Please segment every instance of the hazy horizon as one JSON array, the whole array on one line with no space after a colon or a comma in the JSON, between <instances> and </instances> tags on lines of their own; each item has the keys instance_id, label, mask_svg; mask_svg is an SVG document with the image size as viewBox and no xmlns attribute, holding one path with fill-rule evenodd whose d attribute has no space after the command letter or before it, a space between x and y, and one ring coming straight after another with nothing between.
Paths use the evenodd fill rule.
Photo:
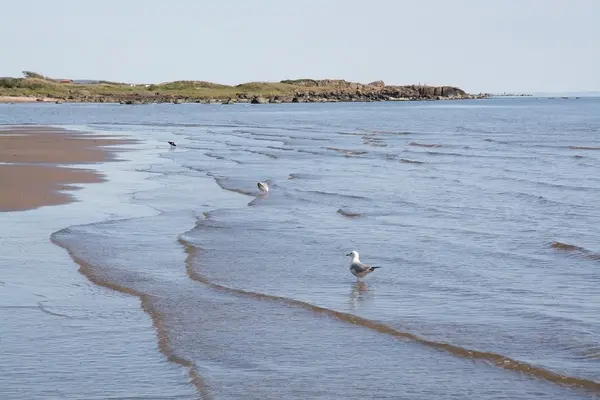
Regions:
<instances>
[{"instance_id":1,"label":"hazy horizon","mask_svg":"<svg viewBox=\"0 0 600 400\"><path fill-rule=\"evenodd\" d=\"M52 1L33 0L25 1L8 0L3 4L4 22L0 27L0 48L7 55L0 66L0 76L21 76L21 71L30 70L57 78L92 79L137 83L156 83L179 80L202 80L225 84L307 78L314 79L341 79L364 83L379 80L395 85L418 84L457 86L469 92L555 93L600 91L600 56L596 48L600 42L600 27L594 21L600 13L600 3L592 0L530 0L526 2L511 0L495 3L470 0L429 0L416 3L378 0L335 2L331 0L308 0L302 3L290 3L262 0L250 3L237 0L219 4L177 0L166 3L155 0L141 1L91 0L85 3L72 0Z\"/></svg>"}]
</instances>

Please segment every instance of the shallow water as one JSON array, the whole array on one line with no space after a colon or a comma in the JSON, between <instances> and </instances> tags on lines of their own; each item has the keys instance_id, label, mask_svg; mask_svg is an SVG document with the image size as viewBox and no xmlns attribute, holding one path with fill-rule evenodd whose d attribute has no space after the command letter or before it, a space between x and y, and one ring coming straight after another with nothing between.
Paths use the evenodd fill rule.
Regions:
<instances>
[{"instance_id":1,"label":"shallow water","mask_svg":"<svg viewBox=\"0 0 600 400\"><path fill-rule=\"evenodd\" d=\"M191 385L205 398L516 398L588 398L600 395L600 272L600 173L600 99L557 100L508 98L478 101L410 103L250 105L0 105L0 123L50 124L137 135L158 140L156 153L174 162L156 162L145 170L157 185L121 200L155 209L152 215L68 227L55 233L51 240L68 251L82 266L82 273L95 283L142 297L142 308L152 316L163 355L188 373ZM349 272L346 252L359 250L362 261L381 267L359 284ZM261 196L255 184L267 179L272 190ZM166 140L174 140L179 146L170 150Z\"/></svg>"}]
</instances>

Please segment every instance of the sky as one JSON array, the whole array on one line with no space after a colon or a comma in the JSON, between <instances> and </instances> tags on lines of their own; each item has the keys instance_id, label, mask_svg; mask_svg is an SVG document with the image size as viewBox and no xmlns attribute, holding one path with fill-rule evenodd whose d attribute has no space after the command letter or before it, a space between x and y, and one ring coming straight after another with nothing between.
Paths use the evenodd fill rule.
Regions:
<instances>
[{"instance_id":1,"label":"sky","mask_svg":"<svg viewBox=\"0 0 600 400\"><path fill-rule=\"evenodd\" d=\"M54 78L97 79L137 83L157 83L178 80L203 80L227 84L302 78L346 80L365 83L381 79L387 84L421 84L458 86L469 93L600 91L600 0L228 0L2 0L0 32L0 76L21 76L21 70L31 70Z\"/></svg>"}]
</instances>

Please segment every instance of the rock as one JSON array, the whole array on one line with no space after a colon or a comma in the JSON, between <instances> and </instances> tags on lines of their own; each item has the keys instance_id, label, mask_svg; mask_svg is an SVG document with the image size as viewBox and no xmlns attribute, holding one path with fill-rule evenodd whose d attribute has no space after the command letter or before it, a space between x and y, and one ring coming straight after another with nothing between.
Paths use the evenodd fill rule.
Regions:
<instances>
[{"instance_id":1,"label":"rock","mask_svg":"<svg viewBox=\"0 0 600 400\"><path fill-rule=\"evenodd\" d=\"M180 104L183 102L179 99L175 99L173 102L173 104Z\"/></svg>"},{"instance_id":2,"label":"rock","mask_svg":"<svg viewBox=\"0 0 600 400\"><path fill-rule=\"evenodd\" d=\"M251 101L251 104L266 104L269 102L267 98L256 96L258 97L254 97Z\"/></svg>"},{"instance_id":3,"label":"rock","mask_svg":"<svg viewBox=\"0 0 600 400\"><path fill-rule=\"evenodd\" d=\"M375 81L368 84L368 86L372 86L380 88L385 87L385 85L384 81L380 80L376 81Z\"/></svg>"}]
</instances>

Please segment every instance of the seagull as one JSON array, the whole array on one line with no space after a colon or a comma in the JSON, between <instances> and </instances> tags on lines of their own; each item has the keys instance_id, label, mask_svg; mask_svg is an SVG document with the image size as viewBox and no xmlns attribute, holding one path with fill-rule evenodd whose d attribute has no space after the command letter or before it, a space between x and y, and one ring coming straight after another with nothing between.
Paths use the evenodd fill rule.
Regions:
<instances>
[{"instance_id":1,"label":"seagull","mask_svg":"<svg viewBox=\"0 0 600 400\"><path fill-rule=\"evenodd\" d=\"M348 256L352 256L351 264L349 268L351 273L357 277L357 282L362 278L366 276L372 272L376 269L381 267L373 267L369 265L361 263L359 259L359 254L357 251L353 251L345 255Z\"/></svg>"},{"instance_id":2,"label":"seagull","mask_svg":"<svg viewBox=\"0 0 600 400\"><path fill-rule=\"evenodd\" d=\"M168 141L168 142L172 147L176 147L176 144L172 141Z\"/></svg>"},{"instance_id":3,"label":"seagull","mask_svg":"<svg viewBox=\"0 0 600 400\"><path fill-rule=\"evenodd\" d=\"M259 182L258 181L257 186L262 192L268 193L269 189L268 184L265 182Z\"/></svg>"}]
</instances>

